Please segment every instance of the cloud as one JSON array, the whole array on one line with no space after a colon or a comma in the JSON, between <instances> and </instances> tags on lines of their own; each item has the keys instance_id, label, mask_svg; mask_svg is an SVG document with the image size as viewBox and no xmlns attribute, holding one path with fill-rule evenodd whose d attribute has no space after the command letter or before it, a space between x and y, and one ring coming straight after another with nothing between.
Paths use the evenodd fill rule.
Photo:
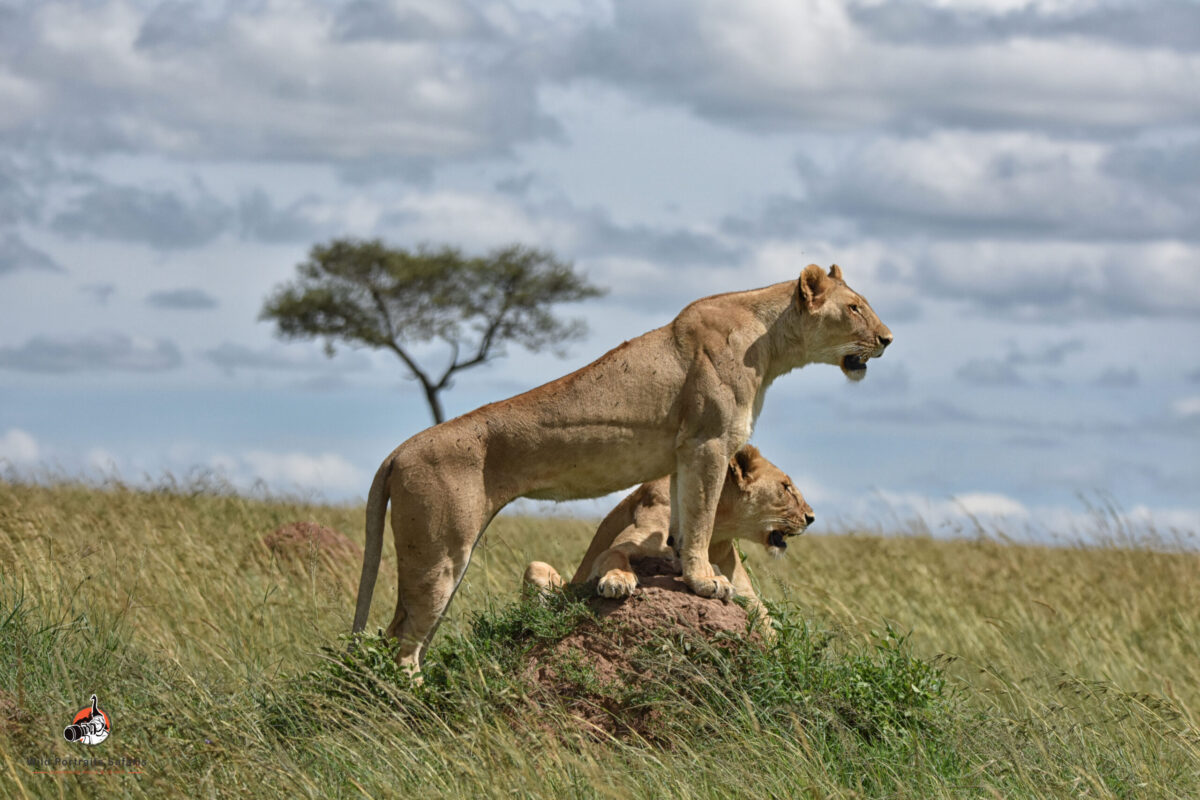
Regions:
<instances>
[{"instance_id":1,"label":"cloud","mask_svg":"<svg viewBox=\"0 0 1200 800\"><path fill-rule=\"evenodd\" d=\"M296 489L327 492L344 492L365 491L370 479L361 471L341 456L331 453L324 453L315 455L299 452L280 453L261 450L252 450L235 458L232 463L234 475L245 475L264 482L274 489L292 490ZM214 466L229 468L230 460L218 458L214 462Z\"/></svg>"},{"instance_id":2,"label":"cloud","mask_svg":"<svg viewBox=\"0 0 1200 800\"><path fill-rule=\"evenodd\" d=\"M143 243L162 250L198 247L210 243L231 225L232 215L228 207L197 184L188 197L173 190L145 189L133 186L100 183L73 200L68 209L57 214L52 221L52 229L69 238L93 237L121 241Z\"/></svg>"},{"instance_id":3,"label":"cloud","mask_svg":"<svg viewBox=\"0 0 1200 800\"><path fill-rule=\"evenodd\" d=\"M2 158L0 162L0 224L11 224L35 220L40 206L27 190L24 172L12 159ZM1 80L4 73L0 73Z\"/></svg>"},{"instance_id":4,"label":"cloud","mask_svg":"<svg viewBox=\"0 0 1200 800\"><path fill-rule=\"evenodd\" d=\"M964 382L978 385L1001 386L1017 386L1025 384L1025 380L1015 366L1005 361L994 359L972 359L959 367L955 372L955 377Z\"/></svg>"},{"instance_id":5,"label":"cloud","mask_svg":"<svg viewBox=\"0 0 1200 800\"><path fill-rule=\"evenodd\" d=\"M174 369L182 363L182 357L177 346L168 339L152 340L132 337L118 332L101 332L86 336L69 336L65 337L35 336L19 347L0 347L0 368L39 373L67 373L89 371L156 372Z\"/></svg>"},{"instance_id":6,"label":"cloud","mask_svg":"<svg viewBox=\"0 0 1200 800\"><path fill-rule=\"evenodd\" d=\"M9 428L0 438L0 463L6 462L11 465L24 465L36 462L40 456L41 449L36 439L30 434L20 428Z\"/></svg>"},{"instance_id":7,"label":"cloud","mask_svg":"<svg viewBox=\"0 0 1200 800\"><path fill-rule=\"evenodd\" d=\"M1113 367L1108 367L1095 378L1095 385L1110 388L1127 388L1136 387L1140 381L1139 374L1136 368L1132 367L1123 368Z\"/></svg>"},{"instance_id":8,"label":"cloud","mask_svg":"<svg viewBox=\"0 0 1200 800\"><path fill-rule=\"evenodd\" d=\"M1152 48L1139 50L1097 38L1082 38L1065 31L1056 36L984 40L971 48L937 47L887 41L864 26L845 3L823 0L755 0L732 4L715 0L644 3L633 0L615 0L610 20L593 25L570 46L571 74L614 84L656 101L685 106L708 120L754 131L801 131L942 125L970 128L1037 128L1047 130L1112 132L1194 121L1200 100L1190 88L1196 64L1195 54Z\"/></svg>"},{"instance_id":9,"label":"cloud","mask_svg":"<svg viewBox=\"0 0 1200 800\"><path fill-rule=\"evenodd\" d=\"M118 476L120 472L120 460L108 450L100 447L93 447L88 450L83 459L89 471L105 476Z\"/></svg>"},{"instance_id":10,"label":"cloud","mask_svg":"<svg viewBox=\"0 0 1200 800\"><path fill-rule=\"evenodd\" d=\"M93 174L88 181L90 188L54 217L51 228L70 238L89 237L146 244L161 250L201 248L226 233L238 234L243 240L273 243L316 240L345 229L352 222L351 217L360 201L334 204L309 195L280 206L261 188L249 189L233 205L214 195L196 180L186 190L111 184Z\"/></svg>"},{"instance_id":11,"label":"cloud","mask_svg":"<svg viewBox=\"0 0 1200 800\"><path fill-rule=\"evenodd\" d=\"M98 305L107 305L109 299L116 291L116 286L112 283L94 283L81 286L80 291L91 296Z\"/></svg>"},{"instance_id":12,"label":"cloud","mask_svg":"<svg viewBox=\"0 0 1200 800\"><path fill-rule=\"evenodd\" d=\"M312 350L300 353L294 348L285 349L276 347L255 349L244 345L223 341L219 346L204 351L203 357L232 376L238 369L280 371L318 371L326 373L337 373L368 370L371 365L371 359L361 352L343 353L338 359L331 359Z\"/></svg>"},{"instance_id":13,"label":"cloud","mask_svg":"<svg viewBox=\"0 0 1200 800\"><path fill-rule=\"evenodd\" d=\"M495 39L498 33L478 9L457 3L426 4L422 6L407 1L391 2L386 0L356 0L339 8L333 23L333 36L340 41L382 41L403 42L453 40L467 38L486 41Z\"/></svg>"},{"instance_id":14,"label":"cloud","mask_svg":"<svg viewBox=\"0 0 1200 800\"><path fill-rule=\"evenodd\" d=\"M1085 349L1081 340L1070 339L1046 345L1034 351L1023 351L1014 344L1009 342L1009 352L1002 358L974 358L960 366L955 373L958 380L979 385L1012 386L1024 385L1026 381L1022 367L1059 367L1068 355Z\"/></svg>"},{"instance_id":15,"label":"cloud","mask_svg":"<svg viewBox=\"0 0 1200 800\"><path fill-rule=\"evenodd\" d=\"M991 44L1023 38L1050 39L1072 37L1086 37L1129 47L1153 49L1168 48L1184 51L1200 50L1200 5L1176 0L1144 0L1088 4L1030 3L1015 7L993 9L979 6L955 7L914 0L895 0L881 3L853 2L847 8L854 21L873 36L885 41L902 44L954 48Z\"/></svg>"},{"instance_id":16,"label":"cloud","mask_svg":"<svg viewBox=\"0 0 1200 800\"><path fill-rule=\"evenodd\" d=\"M318 0L204 5L164 3L151 6L111 1L82 4L29 3L16 8L8 26L21 34L0 38L0 129L11 142L43 143L82 154L130 152L193 158L348 161L390 156L456 159L508 152L516 143L557 136L558 126L538 109L537 44L564 34L560 22L540 14L515 11L503 2L423 4L354 3L338 9Z\"/></svg>"},{"instance_id":17,"label":"cloud","mask_svg":"<svg viewBox=\"0 0 1200 800\"><path fill-rule=\"evenodd\" d=\"M868 137L841 157L818 164L803 154L797 163L804 186L804 197L776 197L767 203L758 219L732 219L725 222L730 229L779 236L805 235L817 220L833 221L859 234L894 237L974 238L1067 241L1150 241L1167 239L1194 241L1200 239L1200 188L1187 174L1198 169L1186 163L1200 154L1200 146L1194 143L1167 148L1130 147L1030 133L971 132L945 129L921 135Z\"/></svg>"},{"instance_id":18,"label":"cloud","mask_svg":"<svg viewBox=\"0 0 1200 800\"><path fill-rule=\"evenodd\" d=\"M1195 419L1200 418L1200 395L1194 395L1178 399L1171 404L1171 410L1174 416L1183 419Z\"/></svg>"},{"instance_id":19,"label":"cloud","mask_svg":"<svg viewBox=\"0 0 1200 800\"><path fill-rule=\"evenodd\" d=\"M933 425L949 423L975 425L984 422L976 413L944 400L927 399L917 403L891 406L876 406L843 410L843 414L849 419L905 425Z\"/></svg>"},{"instance_id":20,"label":"cloud","mask_svg":"<svg viewBox=\"0 0 1200 800\"><path fill-rule=\"evenodd\" d=\"M24 269L45 271L61 273L67 271L51 257L42 251L30 246L19 235L12 233L7 233L0 241L0 275Z\"/></svg>"},{"instance_id":21,"label":"cloud","mask_svg":"<svg viewBox=\"0 0 1200 800\"><path fill-rule=\"evenodd\" d=\"M279 242L320 239L330 234L336 226L330 224L328 209L316 196L307 196L282 207L277 207L267 193L260 188L244 194L239 203L238 220L241 234L244 239L271 242Z\"/></svg>"},{"instance_id":22,"label":"cloud","mask_svg":"<svg viewBox=\"0 0 1200 800\"><path fill-rule=\"evenodd\" d=\"M149 294L146 298L147 305L158 309L199 310L217 308L218 302L212 295L198 288L179 288L181 289L159 291Z\"/></svg>"}]
</instances>

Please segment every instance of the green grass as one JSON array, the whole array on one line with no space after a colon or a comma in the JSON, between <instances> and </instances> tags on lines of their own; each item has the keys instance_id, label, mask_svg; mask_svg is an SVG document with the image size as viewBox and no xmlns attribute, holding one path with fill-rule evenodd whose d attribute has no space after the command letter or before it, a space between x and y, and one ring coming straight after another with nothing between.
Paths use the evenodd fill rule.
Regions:
<instances>
[{"instance_id":1,"label":"green grass","mask_svg":"<svg viewBox=\"0 0 1200 800\"><path fill-rule=\"evenodd\" d=\"M345 648L359 564L307 563L297 570L265 558L257 539L284 522L312 519L361 540L362 509L240 497L214 486L157 490L0 484L0 797L128 796L239 796L794 797L1200 797L1200 557L1145 549L1020 546L986 539L946 542L919 536L826 536L801 539L777 562L750 551L748 562L778 618L778 640L770 647L649 639L632 648L631 659L647 677L633 687L610 687L568 655L557 666L567 698L550 697L522 676L522 666L588 612L566 594L547 604L521 599L517 586L526 562L536 558L570 568L586 547L593 525L580 520L501 517L489 529L429 658L426 684L417 687L392 666L388 642L372 637L351 654ZM113 719L113 736L88 756L141 759L138 775L40 775L24 759L79 756L84 748L63 742L62 729L94 691ZM394 556L388 546L369 631L386 625L394 602ZM628 718L625 728L589 729L583 704Z\"/></svg>"}]
</instances>

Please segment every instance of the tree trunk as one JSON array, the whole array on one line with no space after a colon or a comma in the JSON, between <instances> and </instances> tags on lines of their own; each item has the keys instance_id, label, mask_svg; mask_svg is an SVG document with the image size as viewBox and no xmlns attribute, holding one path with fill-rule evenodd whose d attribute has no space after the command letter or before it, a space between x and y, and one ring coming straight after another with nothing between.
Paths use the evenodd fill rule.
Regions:
<instances>
[{"instance_id":1,"label":"tree trunk","mask_svg":"<svg viewBox=\"0 0 1200 800\"><path fill-rule=\"evenodd\" d=\"M444 421L443 409L438 396L439 390L438 388L424 381L422 383L426 398L436 425Z\"/></svg>"}]
</instances>

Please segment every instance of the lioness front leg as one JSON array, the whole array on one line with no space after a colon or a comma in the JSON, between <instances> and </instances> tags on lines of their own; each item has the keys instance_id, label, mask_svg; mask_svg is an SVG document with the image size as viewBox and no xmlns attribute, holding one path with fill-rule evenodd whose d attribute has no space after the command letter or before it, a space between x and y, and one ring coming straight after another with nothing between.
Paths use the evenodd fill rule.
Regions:
<instances>
[{"instance_id":1,"label":"lioness front leg","mask_svg":"<svg viewBox=\"0 0 1200 800\"><path fill-rule=\"evenodd\" d=\"M596 594L610 598L622 598L631 596L637 588L638 581L630 562L630 555L640 555L639 547L635 544L619 544L604 552L597 561L592 573L598 577Z\"/></svg>"},{"instance_id":2,"label":"lioness front leg","mask_svg":"<svg viewBox=\"0 0 1200 800\"><path fill-rule=\"evenodd\" d=\"M762 634L768 641L774 638L774 632L767 609L755 592L738 552L736 544L731 540L713 544L711 555L717 568L730 579L739 597L746 598L748 606L758 616Z\"/></svg>"},{"instance_id":3,"label":"lioness front leg","mask_svg":"<svg viewBox=\"0 0 1200 800\"><path fill-rule=\"evenodd\" d=\"M680 539L679 550L684 580L692 591L699 596L727 600L735 595L735 589L729 579L714 570L709 558L709 548L717 505L722 490L729 459L724 444L719 440L710 440L689 448L681 448L677 460L676 485L680 494L675 503L681 515L677 528Z\"/></svg>"}]
</instances>

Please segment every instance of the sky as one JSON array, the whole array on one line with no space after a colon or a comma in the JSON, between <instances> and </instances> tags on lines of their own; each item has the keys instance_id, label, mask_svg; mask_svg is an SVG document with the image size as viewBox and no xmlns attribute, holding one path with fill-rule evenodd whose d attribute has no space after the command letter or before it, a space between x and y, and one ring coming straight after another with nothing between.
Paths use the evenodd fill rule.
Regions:
<instances>
[{"instance_id":1,"label":"sky","mask_svg":"<svg viewBox=\"0 0 1200 800\"><path fill-rule=\"evenodd\" d=\"M1189 0L833 0L331 1L180 2L0 0L0 468L13 477L81 476L151 483L213 474L247 492L287 492L337 502L362 499L380 459L431 421L421 393L392 354L279 340L257 314L271 289L291 279L313 245L337 237L379 238L398 247L450 244L478 254L512 242L550 249L609 294L555 310L589 326L563 357L511 347L503 360L461 374L443 398L449 416L528 389L582 366L623 341L667 322L693 298L795 279L807 263L836 264L894 332L895 342L858 385L830 366L812 365L775 381L751 441L792 476L817 511L814 532L855 524L889 530L919 517L935 535L970 534L979 520L1043 533L1148 528L1195 536L1200 520L1200 4ZM519 511L601 515L616 499L569 504L517 503ZM449 353L433 344L416 346L420 361L436 369Z\"/></svg>"}]
</instances>

